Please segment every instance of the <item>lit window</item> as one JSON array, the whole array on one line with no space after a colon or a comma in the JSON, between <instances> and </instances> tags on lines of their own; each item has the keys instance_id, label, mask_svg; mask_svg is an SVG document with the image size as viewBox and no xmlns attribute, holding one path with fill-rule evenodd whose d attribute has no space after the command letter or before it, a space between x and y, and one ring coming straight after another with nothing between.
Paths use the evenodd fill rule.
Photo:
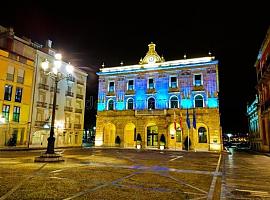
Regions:
<instances>
[{"instance_id":1,"label":"lit window","mask_svg":"<svg viewBox=\"0 0 270 200\"><path fill-rule=\"evenodd\" d=\"M130 110L134 109L133 108L133 99L128 99L127 109Z\"/></svg>"},{"instance_id":2,"label":"lit window","mask_svg":"<svg viewBox=\"0 0 270 200\"><path fill-rule=\"evenodd\" d=\"M15 98L15 102L19 102L20 103L22 99L22 88L17 87L16 90Z\"/></svg>"},{"instance_id":3,"label":"lit window","mask_svg":"<svg viewBox=\"0 0 270 200\"><path fill-rule=\"evenodd\" d=\"M202 84L202 76L200 74L196 74L195 76L194 74L194 82L195 86L201 86Z\"/></svg>"},{"instance_id":4,"label":"lit window","mask_svg":"<svg viewBox=\"0 0 270 200\"><path fill-rule=\"evenodd\" d=\"M3 105L2 109L2 113L3 117L7 120L5 121L9 121L9 115L10 109L10 105Z\"/></svg>"},{"instance_id":5,"label":"lit window","mask_svg":"<svg viewBox=\"0 0 270 200\"><path fill-rule=\"evenodd\" d=\"M177 128L176 133L176 142L181 142L182 140L182 132L180 128Z\"/></svg>"},{"instance_id":6,"label":"lit window","mask_svg":"<svg viewBox=\"0 0 270 200\"><path fill-rule=\"evenodd\" d=\"M108 110L114 110L114 102L111 98L108 103Z\"/></svg>"},{"instance_id":7,"label":"lit window","mask_svg":"<svg viewBox=\"0 0 270 200\"><path fill-rule=\"evenodd\" d=\"M175 95L174 97L171 97L170 102L171 108L178 108L178 99Z\"/></svg>"},{"instance_id":8,"label":"lit window","mask_svg":"<svg viewBox=\"0 0 270 200\"><path fill-rule=\"evenodd\" d=\"M114 82L109 82L109 92L114 92Z\"/></svg>"},{"instance_id":9,"label":"lit window","mask_svg":"<svg viewBox=\"0 0 270 200\"><path fill-rule=\"evenodd\" d=\"M128 83L128 90L134 90L134 80L129 80Z\"/></svg>"},{"instance_id":10,"label":"lit window","mask_svg":"<svg viewBox=\"0 0 270 200\"><path fill-rule=\"evenodd\" d=\"M177 88L177 78L175 77L171 77L170 80L171 88Z\"/></svg>"},{"instance_id":11,"label":"lit window","mask_svg":"<svg viewBox=\"0 0 270 200\"><path fill-rule=\"evenodd\" d=\"M201 95L197 95L195 98L195 107L203 107L203 97Z\"/></svg>"},{"instance_id":12,"label":"lit window","mask_svg":"<svg viewBox=\"0 0 270 200\"><path fill-rule=\"evenodd\" d=\"M151 77L149 80L148 78L148 88L150 89L154 89L154 81Z\"/></svg>"},{"instance_id":13,"label":"lit window","mask_svg":"<svg viewBox=\"0 0 270 200\"><path fill-rule=\"evenodd\" d=\"M204 127L200 127L198 130L198 133L199 143L207 143L207 132L205 128Z\"/></svg>"},{"instance_id":14,"label":"lit window","mask_svg":"<svg viewBox=\"0 0 270 200\"><path fill-rule=\"evenodd\" d=\"M13 113L13 121L15 122L19 122L20 114L20 107L16 106L14 106Z\"/></svg>"},{"instance_id":15,"label":"lit window","mask_svg":"<svg viewBox=\"0 0 270 200\"><path fill-rule=\"evenodd\" d=\"M12 93L12 86L10 85L5 85L5 89L4 100L6 100L11 101Z\"/></svg>"},{"instance_id":16,"label":"lit window","mask_svg":"<svg viewBox=\"0 0 270 200\"><path fill-rule=\"evenodd\" d=\"M155 99L151 97L151 98L148 99L148 109L155 109Z\"/></svg>"}]
</instances>

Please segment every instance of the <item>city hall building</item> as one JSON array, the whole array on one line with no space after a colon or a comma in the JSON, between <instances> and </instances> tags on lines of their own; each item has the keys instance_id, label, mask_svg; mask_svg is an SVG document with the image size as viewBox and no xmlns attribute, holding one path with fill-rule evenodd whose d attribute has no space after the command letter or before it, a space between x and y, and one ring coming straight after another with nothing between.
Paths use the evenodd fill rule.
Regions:
<instances>
[{"instance_id":1,"label":"city hall building","mask_svg":"<svg viewBox=\"0 0 270 200\"><path fill-rule=\"evenodd\" d=\"M159 56L155 49L155 44L152 43L148 45L149 49L144 58L140 60L139 64L133 65L101 68L98 74L99 78L98 107L96 129L95 146L133 148L139 147L144 149L159 148L173 149L180 150L185 149L199 151L220 151L222 147L221 134L220 118L218 96L219 89L218 74L218 61L211 57L204 57L167 61L162 57Z\"/></svg>"}]
</instances>

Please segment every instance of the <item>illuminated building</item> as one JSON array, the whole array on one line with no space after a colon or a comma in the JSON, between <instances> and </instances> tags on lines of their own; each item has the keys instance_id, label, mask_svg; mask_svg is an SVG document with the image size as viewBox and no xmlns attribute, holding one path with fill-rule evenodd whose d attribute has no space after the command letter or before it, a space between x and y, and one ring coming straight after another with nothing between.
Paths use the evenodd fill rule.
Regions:
<instances>
[{"instance_id":1,"label":"illuminated building","mask_svg":"<svg viewBox=\"0 0 270 200\"><path fill-rule=\"evenodd\" d=\"M27 143L28 134L31 108L31 100L33 80L34 70L34 57L30 57L25 54L32 51L26 44L19 42L18 38L14 38L14 41L7 41L2 38L8 36L13 37L14 32L11 28L7 33L5 28L0 26L0 96L0 142L0 146L5 146L26 145ZM16 48L19 43L21 44L19 49L21 53L16 52Z\"/></svg>"},{"instance_id":2,"label":"illuminated building","mask_svg":"<svg viewBox=\"0 0 270 200\"><path fill-rule=\"evenodd\" d=\"M251 144L251 148L254 150L259 151L261 150L262 143L262 139L259 131L259 127L258 110L258 96L256 96L256 99L249 105L247 107L248 124L249 128L249 140Z\"/></svg>"},{"instance_id":3,"label":"illuminated building","mask_svg":"<svg viewBox=\"0 0 270 200\"><path fill-rule=\"evenodd\" d=\"M270 27L269 27L265 38L262 44L256 61L255 64L257 76L257 88L259 96L258 117L259 115L259 127L260 133L262 140L262 145L261 150L269 152L270 150L270 122L269 124L270 118L270 64Z\"/></svg>"},{"instance_id":4,"label":"illuminated building","mask_svg":"<svg viewBox=\"0 0 270 200\"><path fill-rule=\"evenodd\" d=\"M205 57L168 61L158 55L155 49L155 44L152 43L148 45L149 49L145 57L136 65L100 68L99 78L98 105L95 146L118 146L126 148L135 148L137 143L138 135L141 139L140 143L142 148L159 148L161 145L161 138L165 138L165 148L172 149L184 149L185 140L189 134L191 144L190 149L198 151L221 150L221 132L218 96L219 87L218 82L218 61L211 57ZM187 111L190 119L190 129L188 129L186 121L187 115ZM196 129L192 126L195 121ZM195 117L193 121L193 113Z\"/></svg>"},{"instance_id":5,"label":"illuminated building","mask_svg":"<svg viewBox=\"0 0 270 200\"><path fill-rule=\"evenodd\" d=\"M49 125L51 124L52 106L53 93L54 89L53 80L41 69L41 63L46 60L53 65L54 61L54 55L57 53L55 49L51 48L52 42L48 40L45 46L36 43L27 38L20 38L15 35L12 29L7 29L0 26L1 31L0 40L0 46L3 51L0 51L1 76L0 83L1 90L0 99L1 116L9 116L9 123L0 122L0 129L3 125L5 128L0 130L0 146L5 145L4 138L5 134L2 132L8 129L10 131L5 135L11 135L15 132L17 135L17 146L22 145L28 145L37 147L46 147L49 134ZM73 76L65 80L62 80L58 83L55 125L55 146L81 146L84 122L85 98L87 74L78 68L74 68ZM19 93L18 88L22 88L21 95L21 102L15 101ZM69 63L63 60L60 64L64 66ZM14 122L15 115L19 117L19 122ZM10 100L4 99L10 95ZM21 108L15 111L15 106ZM63 74L66 71L58 71ZM5 108L9 105L9 109ZM19 113L17 115L13 112Z\"/></svg>"}]
</instances>

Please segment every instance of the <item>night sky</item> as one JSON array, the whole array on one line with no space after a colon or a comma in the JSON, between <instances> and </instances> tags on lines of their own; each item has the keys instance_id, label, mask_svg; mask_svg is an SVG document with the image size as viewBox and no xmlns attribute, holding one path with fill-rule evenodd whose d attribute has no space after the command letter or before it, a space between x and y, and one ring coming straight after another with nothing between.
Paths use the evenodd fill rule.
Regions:
<instances>
[{"instance_id":1,"label":"night sky","mask_svg":"<svg viewBox=\"0 0 270 200\"><path fill-rule=\"evenodd\" d=\"M137 64L141 57L145 56L150 42L154 42L159 56L163 55L166 61L182 59L184 54L189 58L200 56L207 56L209 51L219 60L220 91L219 96L220 101L221 123L223 132L246 132L248 128L246 114L245 116L247 102L253 101L255 97L256 75L254 63L270 22L269 12L266 5L254 4L237 5L207 4L206 3L199 5L193 2L188 5L178 2L178 4L167 1L161 4L148 2L128 1L124 4L109 4L105 1L92 5L92 1L87 5L86 1L56 4L49 1L41 3L24 1L20 3L14 1L13 5L8 3L4 4L1 1L0 25L7 27L13 27L17 36L25 36L41 44L45 44L46 39L53 40L53 47L60 50L65 58L70 59L72 64L79 66L89 73L87 89L87 100L92 95L95 101L97 97L97 78L95 74L104 62L107 67L119 65L122 60L126 64ZM94 125L95 121L96 109L87 102L86 123L87 127Z\"/></svg>"}]
</instances>

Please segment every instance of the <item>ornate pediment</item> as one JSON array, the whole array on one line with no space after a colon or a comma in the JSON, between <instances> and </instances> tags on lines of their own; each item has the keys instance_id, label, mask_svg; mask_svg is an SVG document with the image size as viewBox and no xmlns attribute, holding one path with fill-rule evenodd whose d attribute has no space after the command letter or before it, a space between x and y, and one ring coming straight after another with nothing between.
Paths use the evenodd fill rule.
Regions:
<instances>
[{"instance_id":1,"label":"ornate pediment","mask_svg":"<svg viewBox=\"0 0 270 200\"><path fill-rule=\"evenodd\" d=\"M144 58L140 60L139 64L147 64L160 63L165 61L165 58L164 60L163 55L161 58L155 50L155 46L156 46L155 44L151 42L152 43L148 45L149 49L145 57Z\"/></svg>"}]
</instances>

